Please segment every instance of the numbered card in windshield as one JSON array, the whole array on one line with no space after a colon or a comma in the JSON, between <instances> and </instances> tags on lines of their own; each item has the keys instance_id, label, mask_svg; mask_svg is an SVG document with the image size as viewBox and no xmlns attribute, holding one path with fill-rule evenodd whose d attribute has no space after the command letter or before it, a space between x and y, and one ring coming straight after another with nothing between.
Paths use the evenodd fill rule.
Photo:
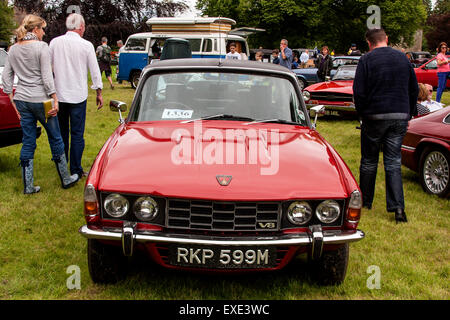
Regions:
<instances>
[{"instance_id":1,"label":"numbered card in windshield","mask_svg":"<svg viewBox=\"0 0 450 320\"><path fill-rule=\"evenodd\" d=\"M194 111L192 110L169 109L168 109L164 109L162 116L162 119L191 119Z\"/></svg>"}]
</instances>

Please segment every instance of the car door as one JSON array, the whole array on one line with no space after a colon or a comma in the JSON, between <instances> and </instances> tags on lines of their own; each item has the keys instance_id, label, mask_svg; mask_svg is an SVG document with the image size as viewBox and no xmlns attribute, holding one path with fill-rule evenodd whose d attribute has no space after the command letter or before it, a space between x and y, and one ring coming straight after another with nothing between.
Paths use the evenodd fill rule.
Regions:
<instances>
[{"instance_id":1,"label":"car door","mask_svg":"<svg viewBox=\"0 0 450 320\"><path fill-rule=\"evenodd\" d=\"M420 83L424 83L432 85L433 87L437 87L438 83L437 72L437 62L435 58L427 63L424 64L418 68L415 69L417 80Z\"/></svg>"}]
</instances>

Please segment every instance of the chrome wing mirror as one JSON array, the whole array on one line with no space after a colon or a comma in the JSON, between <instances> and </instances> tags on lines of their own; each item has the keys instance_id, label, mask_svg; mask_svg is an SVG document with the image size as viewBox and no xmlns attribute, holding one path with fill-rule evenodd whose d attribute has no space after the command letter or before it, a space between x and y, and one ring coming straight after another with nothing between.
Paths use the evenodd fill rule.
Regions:
<instances>
[{"instance_id":1,"label":"chrome wing mirror","mask_svg":"<svg viewBox=\"0 0 450 320\"><path fill-rule=\"evenodd\" d=\"M315 117L313 125L314 129L316 129L316 125L318 116L320 114L325 114L325 106L323 105L318 105L310 108L310 113L311 113L316 116Z\"/></svg>"},{"instance_id":2,"label":"chrome wing mirror","mask_svg":"<svg viewBox=\"0 0 450 320\"><path fill-rule=\"evenodd\" d=\"M111 100L110 103L110 110L114 112L119 112L119 123L122 124L124 123L124 120L122 116L122 112L126 112L127 111L127 107L126 103L116 100Z\"/></svg>"}]
</instances>

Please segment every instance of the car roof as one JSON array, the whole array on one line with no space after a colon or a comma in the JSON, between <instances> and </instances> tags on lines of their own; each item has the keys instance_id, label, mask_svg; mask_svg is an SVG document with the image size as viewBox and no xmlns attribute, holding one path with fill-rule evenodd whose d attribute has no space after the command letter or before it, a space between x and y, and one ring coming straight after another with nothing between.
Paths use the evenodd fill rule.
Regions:
<instances>
[{"instance_id":1,"label":"car roof","mask_svg":"<svg viewBox=\"0 0 450 320\"><path fill-rule=\"evenodd\" d=\"M197 58L189 58L187 59L174 59L159 61L157 61L146 67L144 70L155 69L166 69L164 70L172 69L177 70L181 68L220 68L248 70L252 70L262 72L284 74L288 76L295 76L293 72L286 68L273 63L263 63L254 61L246 60L223 59Z\"/></svg>"}]
</instances>

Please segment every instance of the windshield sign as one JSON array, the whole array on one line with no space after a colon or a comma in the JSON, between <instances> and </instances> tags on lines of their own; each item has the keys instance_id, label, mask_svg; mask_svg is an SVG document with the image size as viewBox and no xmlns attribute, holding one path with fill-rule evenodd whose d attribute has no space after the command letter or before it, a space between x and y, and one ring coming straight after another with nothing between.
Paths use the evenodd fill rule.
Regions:
<instances>
[{"instance_id":1,"label":"windshield sign","mask_svg":"<svg viewBox=\"0 0 450 320\"><path fill-rule=\"evenodd\" d=\"M276 77L247 74L227 73L194 72L190 73L173 73L152 75L146 79L139 97L135 111L130 117L132 121L164 121L169 120L192 121L198 119L217 119L241 121L266 120L280 120L277 122L295 122L301 125L307 126L306 117L300 117L297 111L301 106L300 101L292 84L289 80Z\"/></svg>"}]
</instances>

